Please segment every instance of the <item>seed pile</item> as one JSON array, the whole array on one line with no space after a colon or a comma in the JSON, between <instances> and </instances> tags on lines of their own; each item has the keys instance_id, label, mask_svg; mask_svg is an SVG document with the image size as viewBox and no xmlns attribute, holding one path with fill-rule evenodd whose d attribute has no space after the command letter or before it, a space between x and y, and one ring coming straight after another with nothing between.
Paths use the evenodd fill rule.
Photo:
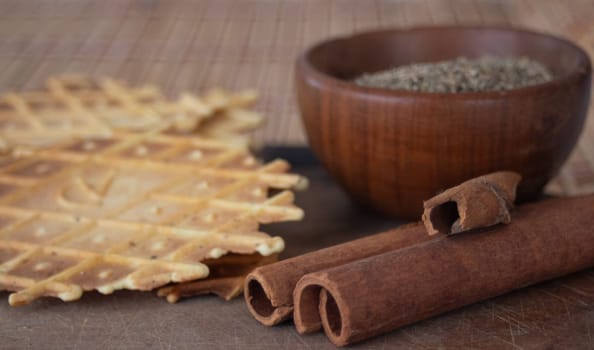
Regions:
<instances>
[{"instance_id":1,"label":"seed pile","mask_svg":"<svg viewBox=\"0 0 594 350\"><path fill-rule=\"evenodd\" d=\"M424 92L445 93L477 92L509 90L550 81L553 77L550 71L541 63L525 57L506 57L485 56L474 59L462 57L452 60L430 63L419 63L396 67L390 69L372 73L366 73L358 77L354 81L357 85L392 89Z\"/></svg>"}]
</instances>

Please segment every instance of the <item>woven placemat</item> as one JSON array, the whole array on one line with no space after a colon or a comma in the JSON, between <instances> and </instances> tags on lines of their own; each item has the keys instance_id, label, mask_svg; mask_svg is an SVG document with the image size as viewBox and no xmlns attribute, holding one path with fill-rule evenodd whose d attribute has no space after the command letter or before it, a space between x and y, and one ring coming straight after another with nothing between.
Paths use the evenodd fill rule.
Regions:
<instances>
[{"instance_id":1,"label":"woven placemat","mask_svg":"<svg viewBox=\"0 0 594 350\"><path fill-rule=\"evenodd\" d=\"M217 86L230 89L255 88L261 91L262 98L257 108L268 116L268 124L255 135L260 143L300 145L306 143L293 96L293 61L302 49L323 38L373 28L457 23L514 25L557 34L573 39L594 55L594 25L589 17L594 11L594 0L557 1L553 0L379 0L371 1L349 0L300 0L280 1L258 0L214 0L192 1L113 0L35 1L0 1L0 91L27 89L40 86L48 76L68 72L77 72L100 76L114 76L134 84L151 83L161 85L171 96L185 90L198 91ZM579 145L558 177L548 186L551 193L577 194L594 192L594 121L591 113Z\"/></svg>"}]
</instances>

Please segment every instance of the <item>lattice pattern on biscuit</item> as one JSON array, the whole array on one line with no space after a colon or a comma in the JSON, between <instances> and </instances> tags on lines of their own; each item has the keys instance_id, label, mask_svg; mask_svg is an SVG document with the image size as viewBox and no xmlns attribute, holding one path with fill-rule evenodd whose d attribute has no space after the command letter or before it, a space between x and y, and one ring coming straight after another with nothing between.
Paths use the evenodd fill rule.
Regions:
<instances>
[{"instance_id":1,"label":"lattice pattern on biscuit","mask_svg":"<svg viewBox=\"0 0 594 350\"><path fill-rule=\"evenodd\" d=\"M35 147L52 145L74 137L110 137L114 131L139 131L160 130L172 132L192 132L204 138L223 139L229 142L246 143L248 138L242 133L259 125L262 119L258 113L247 109L257 98L255 92L249 91L233 94L220 90L213 90L200 97L185 92L178 100L170 101L164 97L156 86L129 87L123 83L109 78L97 79L73 75L50 78L44 90L5 94L0 99L0 146L5 149L11 149L17 147Z\"/></svg>"},{"instance_id":2,"label":"lattice pattern on biscuit","mask_svg":"<svg viewBox=\"0 0 594 350\"><path fill-rule=\"evenodd\" d=\"M26 304L41 296L54 296L66 301L78 299L83 291L95 289L105 294L121 288L147 290L173 282L190 281L206 277L209 269L200 261L218 258L228 253L251 254L257 252L265 256L280 252L284 246L283 240L258 231L259 223L301 219L302 211L294 205L291 191L283 191L269 198L268 188L286 189L300 184L303 179L298 176L286 173L289 165L281 159L261 166L245 149L231 147L215 141L151 133L117 133L112 139L80 140L65 142L50 149L34 151L26 157L3 157L0 162L0 290L18 291L8 298L11 305Z\"/></svg>"}]
</instances>

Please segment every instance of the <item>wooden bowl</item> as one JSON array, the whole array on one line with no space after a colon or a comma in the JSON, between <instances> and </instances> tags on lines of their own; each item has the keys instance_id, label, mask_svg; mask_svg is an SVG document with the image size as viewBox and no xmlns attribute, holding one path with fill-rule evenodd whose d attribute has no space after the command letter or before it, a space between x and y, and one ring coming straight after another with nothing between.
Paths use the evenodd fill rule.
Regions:
<instances>
[{"instance_id":1,"label":"wooden bowl","mask_svg":"<svg viewBox=\"0 0 594 350\"><path fill-rule=\"evenodd\" d=\"M518 191L520 201L533 199L539 195L547 182L555 175L574 147L584 124L590 96L591 64L586 53L571 42L548 35L517 29L482 27L432 27L406 30L384 30L325 41L305 51L298 59L296 66L296 82L298 102L310 145L331 174L355 200L388 214L405 219L419 219L423 201L443 190L470 178L498 170L514 170L524 176ZM359 74L411 63L452 59L460 56L477 57L487 54L501 56L526 56L544 63L555 75L554 81L508 91L472 93L430 93L401 91L357 86L350 81Z\"/></svg>"}]
</instances>

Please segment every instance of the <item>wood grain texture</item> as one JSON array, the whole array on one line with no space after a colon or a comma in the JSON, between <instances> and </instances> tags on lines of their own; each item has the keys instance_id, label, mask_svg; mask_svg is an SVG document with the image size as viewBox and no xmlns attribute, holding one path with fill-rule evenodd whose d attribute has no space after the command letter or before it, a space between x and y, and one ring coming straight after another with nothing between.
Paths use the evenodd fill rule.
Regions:
<instances>
[{"instance_id":1,"label":"wood grain texture","mask_svg":"<svg viewBox=\"0 0 594 350\"><path fill-rule=\"evenodd\" d=\"M255 137L261 143L301 145L306 142L294 99L292 71L295 57L306 47L324 38L375 28L402 27L453 23L514 25L562 35L573 39L594 54L594 25L590 17L594 10L594 0L559 1L555 0L396 0L359 1L355 0L203 0L199 1L181 0L0 0L0 92L37 87L50 75L68 72L80 72L96 75L110 75L128 80L132 83L155 83L161 85L171 96L186 90L197 91L217 86L233 89L255 87L263 93L257 108L268 116L268 123ZM548 188L551 193L573 194L594 192L594 117L590 117L578 147L555 181Z\"/></svg>"},{"instance_id":2,"label":"wood grain texture","mask_svg":"<svg viewBox=\"0 0 594 350\"><path fill-rule=\"evenodd\" d=\"M310 49L299 58L296 71L298 102L311 147L330 172L356 200L385 213L412 220L420 217L423 201L446 189L478 176L500 170L516 171L523 176L517 194L520 201L535 199L550 178L555 175L575 145L583 127L590 95L591 66L586 53L568 42L549 36L526 31L470 26L374 31L336 40L327 41ZM437 61L463 56L474 57L484 54L526 56L542 61L558 77L549 83L509 91L457 94L396 91L358 86L348 81L361 74L416 62Z\"/></svg>"}]
</instances>

